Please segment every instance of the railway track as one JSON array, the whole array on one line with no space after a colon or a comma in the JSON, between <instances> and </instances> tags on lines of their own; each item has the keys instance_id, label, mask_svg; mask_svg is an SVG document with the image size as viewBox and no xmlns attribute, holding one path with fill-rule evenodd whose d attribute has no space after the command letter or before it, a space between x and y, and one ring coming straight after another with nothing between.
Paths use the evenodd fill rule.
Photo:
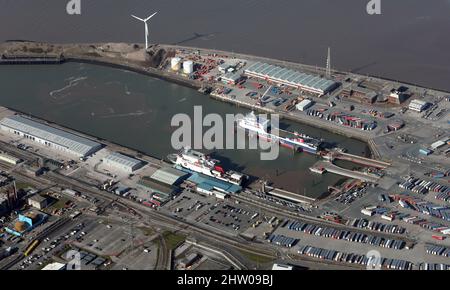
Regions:
<instances>
[{"instance_id":1,"label":"railway track","mask_svg":"<svg viewBox=\"0 0 450 290\"><path fill-rule=\"evenodd\" d=\"M25 175L21 172L14 172L20 175L24 179L30 179L37 184L42 184L42 180L48 180L60 186L65 186L95 197L99 197L110 202L114 202L119 203L128 208L133 208L138 214L149 216L154 220L169 225L170 228L181 228L183 231L196 233L206 238L221 242L234 248L269 258L277 259L278 255L274 251L272 247L257 243L252 243L245 240L233 237L229 237L218 233L212 232L211 229L203 228L198 224L176 218L149 208L143 205L122 197L116 196L111 196L111 194L101 191L92 185L57 173L51 172L42 177L36 178ZM239 201L254 207L255 205L268 212L278 215L282 214L287 217L311 223L348 229L349 230L361 232L368 232L373 233L370 231L362 230L321 220L274 206L269 205L260 201L243 196L234 195L233 198ZM24 155L29 155L29 153L23 151ZM19 150L13 147L14 151Z\"/></svg>"},{"instance_id":2,"label":"railway track","mask_svg":"<svg viewBox=\"0 0 450 290\"><path fill-rule=\"evenodd\" d=\"M111 194L101 191L90 184L86 184L81 181L70 178L57 173L51 172L42 177L31 177L19 172L14 172L25 180L30 179L37 184L42 184L42 180L47 180L60 186L65 186L95 197L99 197L110 202L115 202L132 209L143 216L149 216L153 220L168 225L169 228L180 228L189 233L195 233L201 236L224 244L239 250L273 259L279 258L279 253L274 248L263 244L251 242L238 238L225 236L202 227L198 224L176 218L169 215L154 210L143 205L122 197L116 196L111 196ZM282 214L287 217L312 223L350 230L359 232L374 233L371 231L358 229L321 220L267 204L257 200L242 196L233 196L234 199L254 207L255 205L268 212L278 215ZM11 262L6 266L10 267L19 261L22 257L19 257ZM380 233L376 235L400 238L397 236L387 235ZM162 259L163 266L167 264L166 259ZM404 240L404 237L400 237Z\"/></svg>"},{"instance_id":3,"label":"railway track","mask_svg":"<svg viewBox=\"0 0 450 290\"><path fill-rule=\"evenodd\" d=\"M122 197L118 196L111 197L111 194L103 192L91 185L87 185L56 173L50 172L46 174L46 178L60 185L65 185L84 193L96 196L100 196L104 199L120 203L121 204L134 209L138 213L149 216L153 219L170 225L173 227L183 228L184 231L194 232L199 234L202 236L211 238L213 240L219 241L239 249L266 257L271 258L276 258L273 248L269 248L261 244L251 243L242 239L223 236L217 233L213 233L210 229L203 228L199 225L185 220L181 220L163 213L154 210L146 206Z\"/></svg>"}]
</instances>

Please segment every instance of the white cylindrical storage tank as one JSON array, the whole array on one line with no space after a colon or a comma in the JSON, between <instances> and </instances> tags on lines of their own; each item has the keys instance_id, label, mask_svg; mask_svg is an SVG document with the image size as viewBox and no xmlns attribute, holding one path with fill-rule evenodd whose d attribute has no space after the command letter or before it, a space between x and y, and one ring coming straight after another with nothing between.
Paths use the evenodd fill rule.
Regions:
<instances>
[{"instance_id":1,"label":"white cylindrical storage tank","mask_svg":"<svg viewBox=\"0 0 450 290\"><path fill-rule=\"evenodd\" d=\"M181 58L177 57L175 57L171 59L171 69L175 71L178 71L180 69L181 63Z\"/></svg>"},{"instance_id":2,"label":"white cylindrical storage tank","mask_svg":"<svg viewBox=\"0 0 450 290\"><path fill-rule=\"evenodd\" d=\"M193 69L194 65L193 61L189 60L185 61L184 60L183 67L183 71L185 74L189 74L193 73Z\"/></svg>"}]
</instances>

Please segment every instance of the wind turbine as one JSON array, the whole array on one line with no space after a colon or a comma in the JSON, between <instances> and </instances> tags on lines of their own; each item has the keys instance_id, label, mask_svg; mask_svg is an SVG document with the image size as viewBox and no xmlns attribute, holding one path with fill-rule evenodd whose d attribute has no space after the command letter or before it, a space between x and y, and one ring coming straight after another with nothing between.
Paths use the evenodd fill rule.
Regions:
<instances>
[{"instance_id":1,"label":"wind turbine","mask_svg":"<svg viewBox=\"0 0 450 290\"><path fill-rule=\"evenodd\" d=\"M150 16L145 19L140 18L134 15L131 15L132 17L145 23L145 45L146 51L148 48L148 36L149 34L148 23L147 23L149 19L150 19L155 15L158 13L156 12Z\"/></svg>"}]
</instances>

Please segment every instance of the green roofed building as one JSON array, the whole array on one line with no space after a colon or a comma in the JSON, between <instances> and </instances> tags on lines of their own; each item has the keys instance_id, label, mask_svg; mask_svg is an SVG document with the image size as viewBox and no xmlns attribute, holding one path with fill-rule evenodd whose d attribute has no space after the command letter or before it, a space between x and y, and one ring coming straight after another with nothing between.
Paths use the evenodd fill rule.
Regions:
<instances>
[{"instance_id":1,"label":"green roofed building","mask_svg":"<svg viewBox=\"0 0 450 290\"><path fill-rule=\"evenodd\" d=\"M164 167L155 171L151 176L152 179L168 185L179 185L189 174L183 171L176 169L172 167Z\"/></svg>"},{"instance_id":2,"label":"green roofed building","mask_svg":"<svg viewBox=\"0 0 450 290\"><path fill-rule=\"evenodd\" d=\"M147 193L154 197L156 195L160 200L164 201L169 199L178 191L178 187L171 185L166 184L160 181L159 181L147 176L143 176L139 181L137 185L137 189L139 190Z\"/></svg>"}]
</instances>

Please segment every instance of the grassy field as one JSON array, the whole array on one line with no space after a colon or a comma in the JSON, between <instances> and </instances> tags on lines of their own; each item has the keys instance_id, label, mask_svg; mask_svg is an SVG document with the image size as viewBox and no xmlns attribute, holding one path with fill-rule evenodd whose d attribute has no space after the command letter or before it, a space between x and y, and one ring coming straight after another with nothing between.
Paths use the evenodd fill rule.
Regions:
<instances>
[{"instance_id":1,"label":"grassy field","mask_svg":"<svg viewBox=\"0 0 450 290\"><path fill-rule=\"evenodd\" d=\"M70 200L67 198L62 196L58 201L50 206L51 211L52 210L56 209L60 209L64 207L66 202Z\"/></svg>"},{"instance_id":2,"label":"grassy field","mask_svg":"<svg viewBox=\"0 0 450 290\"><path fill-rule=\"evenodd\" d=\"M274 260L275 259L263 256L262 256L252 253L245 251L240 250L239 252L247 259L255 263L262 264L273 262Z\"/></svg>"},{"instance_id":3,"label":"grassy field","mask_svg":"<svg viewBox=\"0 0 450 290\"><path fill-rule=\"evenodd\" d=\"M163 233L163 237L169 250L173 250L174 249L185 240L186 236L179 234L174 233L167 231Z\"/></svg>"},{"instance_id":4,"label":"grassy field","mask_svg":"<svg viewBox=\"0 0 450 290\"><path fill-rule=\"evenodd\" d=\"M138 229L146 236L151 236L154 232L155 231L151 228L145 227L139 227Z\"/></svg>"},{"instance_id":5,"label":"grassy field","mask_svg":"<svg viewBox=\"0 0 450 290\"><path fill-rule=\"evenodd\" d=\"M31 187L33 187L33 186L25 182L16 182L16 188L17 190L24 189Z\"/></svg>"}]
</instances>

